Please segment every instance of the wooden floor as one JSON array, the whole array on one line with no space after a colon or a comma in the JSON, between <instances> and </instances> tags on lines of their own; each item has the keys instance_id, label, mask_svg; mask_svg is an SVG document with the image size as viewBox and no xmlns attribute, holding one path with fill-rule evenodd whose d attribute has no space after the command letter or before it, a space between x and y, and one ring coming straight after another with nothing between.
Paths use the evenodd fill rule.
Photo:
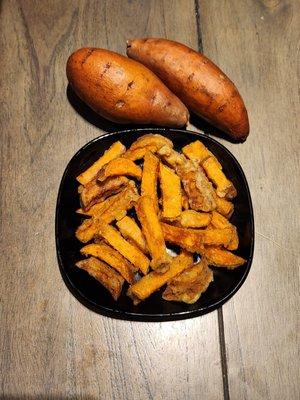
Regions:
<instances>
[{"instance_id":1,"label":"wooden floor","mask_svg":"<svg viewBox=\"0 0 300 400\"><path fill-rule=\"evenodd\" d=\"M300 198L299 193L299 74L299 39L300 5L299 0L204 0L197 2L186 0L37 1L29 0L15 1L1 1L1 108L1 155L0 348L0 399L37 399L196 400L200 399L295 400L300 398L299 343L299 265L298 259ZM251 123L251 133L246 143L237 145L221 140L240 161L248 178L255 210L256 235L255 256L249 277L238 293L220 310L192 320L161 323L143 323L115 320L100 316L86 309L72 297L61 279L56 259L54 236L54 213L59 182L66 164L79 147L106 130L116 129L115 125L88 116L85 109L75 110L66 93L65 63L69 54L78 47L87 46L103 47L124 53L126 38L156 36L171 38L203 51L223 68L236 83L246 101Z\"/></svg>"}]
</instances>

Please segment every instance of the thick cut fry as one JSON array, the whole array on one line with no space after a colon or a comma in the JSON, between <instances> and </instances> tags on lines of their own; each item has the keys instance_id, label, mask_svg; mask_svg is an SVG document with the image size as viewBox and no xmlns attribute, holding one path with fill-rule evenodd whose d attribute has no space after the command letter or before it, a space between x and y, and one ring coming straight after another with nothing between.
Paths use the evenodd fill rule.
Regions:
<instances>
[{"instance_id":1,"label":"thick cut fry","mask_svg":"<svg viewBox=\"0 0 300 400\"><path fill-rule=\"evenodd\" d=\"M148 146L140 147L139 147L135 149L131 149L127 150L123 156L125 158L129 159L133 161L139 160L143 158L147 152L151 152L154 153L157 151L157 147L154 145L146 145Z\"/></svg>"},{"instance_id":2,"label":"thick cut fry","mask_svg":"<svg viewBox=\"0 0 300 400\"><path fill-rule=\"evenodd\" d=\"M235 255L229 251L220 249L221 248L215 247L206 247L203 253L207 259L209 264L218 267L224 267L229 269L233 269L242 265L246 263L246 260L239 256Z\"/></svg>"},{"instance_id":3,"label":"thick cut fry","mask_svg":"<svg viewBox=\"0 0 300 400\"><path fill-rule=\"evenodd\" d=\"M88 259L77 262L76 266L86 271L93 277L101 283L110 293L115 300L117 300L121 293L122 287L124 280L120 274L101 261L93 257L88 258Z\"/></svg>"},{"instance_id":4,"label":"thick cut fry","mask_svg":"<svg viewBox=\"0 0 300 400\"><path fill-rule=\"evenodd\" d=\"M141 195L150 197L154 205L156 212L158 212L158 204L157 187L157 183L159 167L159 159L154 155L150 152L145 154L143 169L143 172L141 186Z\"/></svg>"},{"instance_id":5,"label":"thick cut fry","mask_svg":"<svg viewBox=\"0 0 300 400\"><path fill-rule=\"evenodd\" d=\"M146 239L149 252L152 258L151 265L152 268L160 272L165 272L169 267L171 257L168 255L162 230L155 208L154 204L149 196L141 196L138 201L136 205L136 213L142 227L142 231Z\"/></svg>"},{"instance_id":6,"label":"thick cut fry","mask_svg":"<svg viewBox=\"0 0 300 400\"><path fill-rule=\"evenodd\" d=\"M212 216L210 213L204 213L198 212L194 210L186 210L181 213L179 221L180 226L184 227L185 228L199 228L206 227L211 222Z\"/></svg>"},{"instance_id":7,"label":"thick cut fry","mask_svg":"<svg viewBox=\"0 0 300 400\"><path fill-rule=\"evenodd\" d=\"M221 198L217 196L216 199L217 206L215 210L224 216L228 219L230 218L234 210L234 206L232 202L229 201L224 198Z\"/></svg>"},{"instance_id":8,"label":"thick cut fry","mask_svg":"<svg viewBox=\"0 0 300 400\"><path fill-rule=\"evenodd\" d=\"M97 176L97 180L101 182L106 180L107 178L117 176L124 176L124 175L136 178L136 179L140 180L142 176L142 169L131 160L121 157L120 157L111 161L104 167L100 170Z\"/></svg>"},{"instance_id":9,"label":"thick cut fry","mask_svg":"<svg viewBox=\"0 0 300 400\"><path fill-rule=\"evenodd\" d=\"M118 177L112 177L101 183L96 180L91 181L84 187L80 189L80 199L81 205L84 211L86 211L95 204L104 200L111 195L120 192L128 183L128 179L123 176Z\"/></svg>"},{"instance_id":10,"label":"thick cut fry","mask_svg":"<svg viewBox=\"0 0 300 400\"><path fill-rule=\"evenodd\" d=\"M173 244L178 245L187 250L193 252L198 252L202 253L205 245L222 245L227 246L230 241L232 237L232 228L220 229L207 229L203 230L195 229L182 228L163 223L161 223L162 230L164 235L165 241Z\"/></svg>"},{"instance_id":11,"label":"thick cut fry","mask_svg":"<svg viewBox=\"0 0 300 400\"><path fill-rule=\"evenodd\" d=\"M112 160L118 157L124 153L125 153L126 149L124 145L121 142L117 141L93 164L85 171L75 178L83 185L85 185L89 182L96 177L97 174L103 166Z\"/></svg>"},{"instance_id":12,"label":"thick cut fry","mask_svg":"<svg viewBox=\"0 0 300 400\"><path fill-rule=\"evenodd\" d=\"M170 281L169 282L163 294L163 299L170 301L185 302L183 303L191 304L195 303L200 297L203 292L205 292L209 285L213 280L213 273L209 268L206 259L202 257L201 261L185 270Z\"/></svg>"},{"instance_id":13,"label":"thick cut fry","mask_svg":"<svg viewBox=\"0 0 300 400\"><path fill-rule=\"evenodd\" d=\"M85 246L80 250L83 255L88 255L93 256L103 261L115 269L125 280L131 284L135 282L134 274L135 270L132 264L131 264L117 251L104 243L97 244L90 244Z\"/></svg>"},{"instance_id":14,"label":"thick cut fry","mask_svg":"<svg viewBox=\"0 0 300 400\"><path fill-rule=\"evenodd\" d=\"M204 161L209 157L213 157L220 169L222 169L221 165L217 159L206 147L201 141L197 140L197 141L191 143L182 148L182 151L185 156L196 163L201 165L203 161Z\"/></svg>"},{"instance_id":15,"label":"thick cut fry","mask_svg":"<svg viewBox=\"0 0 300 400\"><path fill-rule=\"evenodd\" d=\"M137 200L139 196L134 182L129 180L127 187L121 192L114 196L113 201L106 204L107 207L101 211L101 213L93 215L92 219L86 220L79 226L76 232L76 236L81 242L85 243L91 240L96 234L100 226L104 223L108 224L116 220L122 219L126 214L127 211L133 207Z\"/></svg>"},{"instance_id":16,"label":"thick cut fry","mask_svg":"<svg viewBox=\"0 0 300 400\"><path fill-rule=\"evenodd\" d=\"M173 144L172 141L165 137L159 134L146 134L137 139L136 141L132 143L129 150L134 150L138 148L146 147L147 146L151 146L156 148L156 152L158 150L165 145L170 147L173 148Z\"/></svg>"},{"instance_id":17,"label":"thick cut fry","mask_svg":"<svg viewBox=\"0 0 300 400\"><path fill-rule=\"evenodd\" d=\"M133 299L135 305L149 297L153 293L159 289L164 285L170 280L187 268L191 266L193 262L193 258L191 254L187 252L183 251L180 255L172 259L172 260L167 271L163 273L158 273L154 271L145 276L129 288L127 293L129 297Z\"/></svg>"},{"instance_id":18,"label":"thick cut fry","mask_svg":"<svg viewBox=\"0 0 300 400\"><path fill-rule=\"evenodd\" d=\"M137 248L124 239L118 231L113 227L109 225L102 224L99 228L98 234L105 239L108 244L109 244L120 253L137 268L141 271L144 275L148 273L149 267L150 262L148 258Z\"/></svg>"},{"instance_id":19,"label":"thick cut fry","mask_svg":"<svg viewBox=\"0 0 300 400\"><path fill-rule=\"evenodd\" d=\"M158 152L158 153L168 165L175 169L176 172L181 179L185 191L189 199L189 203L191 208L197 211L210 211L216 208L216 203L215 199L216 195L211 183L207 178L201 166L197 166L191 161L187 159L184 155L179 153L167 146L163 146Z\"/></svg>"},{"instance_id":20,"label":"thick cut fry","mask_svg":"<svg viewBox=\"0 0 300 400\"><path fill-rule=\"evenodd\" d=\"M211 225L215 228L221 229L228 228L232 228L233 230L232 238L230 242L227 247L228 250L235 250L237 249L239 244L239 240L237 231L236 227L229 222L224 216L219 213L213 210L212 214Z\"/></svg>"},{"instance_id":21,"label":"thick cut fry","mask_svg":"<svg viewBox=\"0 0 300 400\"><path fill-rule=\"evenodd\" d=\"M229 180L227 178L223 172L216 162L213 157L210 157L204 161L202 165L209 179L213 182L216 187L216 192L218 196L222 198L227 197L225 198L231 199L235 197L237 193L233 183Z\"/></svg>"},{"instance_id":22,"label":"thick cut fry","mask_svg":"<svg viewBox=\"0 0 300 400\"><path fill-rule=\"evenodd\" d=\"M120 200L121 197L122 199L123 194L126 189L126 186L122 191L115 195L113 195L109 197L103 201L100 202L95 204L85 211L81 208L76 211L77 213L82 214L88 216L96 217L99 216L105 211L111 207L112 207L115 202ZM131 181L129 181L127 185L131 185Z\"/></svg>"},{"instance_id":23,"label":"thick cut fry","mask_svg":"<svg viewBox=\"0 0 300 400\"><path fill-rule=\"evenodd\" d=\"M159 167L159 171L160 185L162 196L162 218L168 220L174 220L180 216L182 208L181 187L181 183L180 179L176 173L165 165L160 163Z\"/></svg>"},{"instance_id":24,"label":"thick cut fry","mask_svg":"<svg viewBox=\"0 0 300 400\"><path fill-rule=\"evenodd\" d=\"M124 238L137 247L143 252L146 253L148 252L147 244L144 236L141 230L135 221L135 220L127 216L125 216L125 217L118 221L116 224Z\"/></svg>"}]
</instances>

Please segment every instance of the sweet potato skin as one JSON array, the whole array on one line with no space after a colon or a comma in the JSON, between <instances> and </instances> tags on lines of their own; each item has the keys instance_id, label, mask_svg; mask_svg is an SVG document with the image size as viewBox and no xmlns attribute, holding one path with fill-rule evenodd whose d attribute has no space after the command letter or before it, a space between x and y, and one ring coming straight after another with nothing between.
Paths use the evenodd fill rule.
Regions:
<instances>
[{"instance_id":1,"label":"sweet potato skin","mask_svg":"<svg viewBox=\"0 0 300 400\"><path fill-rule=\"evenodd\" d=\"M73 53L67 61L66 73L70 84L78 96L100 115L114 122L125 123L152 124L173 127L181 127L187 124L189 116L188 110L180 100L163 84L157 76L140 63L108 50L95 48L82 48Z\"/></svg>"},{"instance_id":2,"label":"sweet potato skin","mask_svg":"<svg viewBox=\"0 0 300 400\"><path fill-rule=\"evenodd\" d=\"M247 112L243 101L237 89L233 83L213 62L203 55L182 44L165 39L153 38L148 38L144 39L135 39L127 41L127 56L140 62L146 66L159 76L162 81L179 97L188 108L215 126L226 132L234 139L240 141L245 140L249 133L249 124Z\"/></svg>"}]
</instances>

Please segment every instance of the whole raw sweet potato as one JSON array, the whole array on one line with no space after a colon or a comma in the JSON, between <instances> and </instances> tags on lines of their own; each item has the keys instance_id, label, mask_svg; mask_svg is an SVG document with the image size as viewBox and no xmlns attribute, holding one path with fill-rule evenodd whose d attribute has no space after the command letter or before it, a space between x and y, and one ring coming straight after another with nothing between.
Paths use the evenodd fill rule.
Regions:
<instances>
[{"instance_id":1,"label":"whole raw sweet potato","mask_svg":"<svg viewBox=\"0 0 300 400\"><path fill-rule=\"evenodd\" d=\"M145 65L161 78L161 79L184 103L188 108L215 126L226 132L236 140L244 140L248 136L249 130L249 125L247 112L243 101L236 87L226 75L211 61L203 55L179 43L164 39L147 38L149 39L135 39L127 41L127 55Z\"/></svg>"},{"instance_id":2,"label":"whole raw sweet potato","mask_svg":"<svg viewBox=\"0 0 300 400\"><path fill-rule=\"evenodd\" d=\"M152 124L173 127L181 127L187 124L189 116L188 110L180 100L164 85L156 75L140 63L118 54L107 50L94 48L82 48L73 53L67 61L66 73L70 84L78 96L100 115L114 122L125 123Z\"/></svg>"}]
</instances>

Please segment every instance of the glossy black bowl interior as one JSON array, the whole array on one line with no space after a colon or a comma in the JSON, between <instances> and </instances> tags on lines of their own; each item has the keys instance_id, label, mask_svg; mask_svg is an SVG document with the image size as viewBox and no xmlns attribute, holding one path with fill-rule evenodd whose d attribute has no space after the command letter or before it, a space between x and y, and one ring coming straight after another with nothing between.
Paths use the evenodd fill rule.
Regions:
<instances>
[{"instance_id":1,"label":"glossy black bowl interior","mask_svg":"<svg viewBox=\"0 0 300 400\"><path fill-rule=\"evenodd\" d=\"M254 223L252 205L247 181L239 164L232 154L222 145L208 136L188 131L172 129L138 129L108 134L97 138L88 143L76 153L67 166L61 182L57 202L55 231L58 262L62 276L68 288L77 299L86 306L94 311L108 316L125 319L149 321L157 321L181 319L197 316L214 310L230 298L240 287L246 278L252 262L254 243ZM113 142L120 140L127 147L141 135L155 131L167 137L173 141L175 149L179 150L187 144L199 138L217 157L223 166L225 174L232 180L238 191L238 195L234 201L235 205L235 211L231 220L233 224L237 226L240 240L240 246L236 253L248 260L246 264L232 271L221 268L213 268L214 274L214 281L196 303L191 305L180 303L170 302L163 300L159 291L137 306L133 305L131 299L126 296L126 283L122 294L116 303L109 294L94 278L89 276L86 272L75 267L75 263L83 258L80 253L80 248L84 245L75 238L75 231L81 222L83 218L74 211L79 208L78 183L75 178L80 173L92 164Z\"/></svg>"}]
</instances>

